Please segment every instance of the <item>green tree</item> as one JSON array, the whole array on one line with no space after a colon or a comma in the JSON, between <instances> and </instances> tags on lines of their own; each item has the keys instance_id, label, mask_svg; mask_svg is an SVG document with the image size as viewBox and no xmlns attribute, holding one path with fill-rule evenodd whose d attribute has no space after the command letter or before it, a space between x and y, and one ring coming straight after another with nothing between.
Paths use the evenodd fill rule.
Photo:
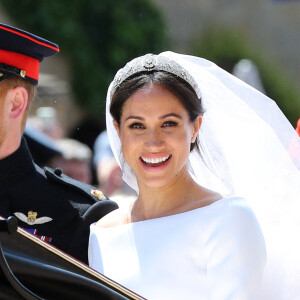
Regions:
<instances>
[{"instance_id":1,"label":"green tree","mask_svg":"<svg viewBox=\"0 0 300 300\"><path fill-rule=\"evenodd\" d=\"M149 0L64 0L28 0L24 1L14 0L2 0L3 5L10 15L20 27L58 43L63 54L69 61L71 68L71 86L76 100L82 108L94 115L104 115L106 92L115 72L129 60L137 56L150 52L156 53L162 51L166 43L165 27L161 16L155 5Z\"/></svg>"}]
</instances>

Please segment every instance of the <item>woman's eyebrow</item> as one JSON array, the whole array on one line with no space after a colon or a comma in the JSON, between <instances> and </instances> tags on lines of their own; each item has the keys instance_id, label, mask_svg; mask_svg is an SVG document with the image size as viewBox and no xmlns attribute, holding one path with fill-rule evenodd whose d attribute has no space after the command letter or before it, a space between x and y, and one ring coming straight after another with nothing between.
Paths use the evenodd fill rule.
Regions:
<instances>
[{"instance_id":1,"label":"woman's eyebrow","mask_svg":"<svg viewBox=\"0 0 300 300\"><path fill-rule=\"evenodd\" d=\"M159 117L159 119L163 119L169 117L173 117L171 116L181 119L183 118L179 115L175 113L169 113L164 115L163 115ZM142 117L138 116L131 115L133 116L129 116L124 120L126 121L132 119L134 119L143 121L146 120Z\"/></svg>"},{"instance_id":2,"label":"woman's eyebrow","mask_svg":"<svg viewBox=\"0 0 300 300\"><path fill-rule=\"evenodd\" d=\"M143 117L137 116L129 116L124 120L126 121L130 119L137 119L142 121L145 120Z\"/></svg>"},{"instance_id":3,"label":"woman's eyebrow","mask_svg":"<svg viewBox=\"0 0 300 300\"><path fill-rule=\"evenodd\" d=\"M166 114L164 115L159 117L159 119L163 119L171 116L181 119L183 118L179 115L175 113L168 113L170 114Z\"/></svg>"}]
</instances>

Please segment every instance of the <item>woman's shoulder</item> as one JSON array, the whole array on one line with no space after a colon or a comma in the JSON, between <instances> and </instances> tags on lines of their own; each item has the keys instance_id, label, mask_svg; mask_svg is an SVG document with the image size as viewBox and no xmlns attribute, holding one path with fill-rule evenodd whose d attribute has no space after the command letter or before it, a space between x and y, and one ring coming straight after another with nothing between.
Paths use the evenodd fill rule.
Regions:
<instances>
[{"instance_id":1,"label":"woman's shoulder","mask_svg":"<svg viewBox=\"0 0 300 300\"><path fill-rule=\"evenodd\" d=\"M251 213L252 215L252 210L246 198L239 196L232 195L230 196L225 196L217 200L206 206L207 210L207 212L212 212L222 210L223 212L222 216L223 215L234 213L240 214L247 213L245 214Z\"/></svg>"},{"instance_id":2,"label":"woman's shoulder","mask_svg":"<svg viewBox=\"0 0 300 300\"><path fill-rule=\"evenodd\" d=\"M233 212L248 213L252 213L252 210L246 198L239 196L231 195L233 196L226 196L221 199L220 205L224 207L229 211L227 212Z\"/></svg>"},{"instance_id":3,"label":"woman's shoulder","mask_svg":"<svg viewBox=\"0 0 300 300\"><path fill-rule=\"evenodd\" d=\"M220 226L225 229L226 228L230 228L231 231L237 225L237 229L242 226L247 227L258 227L258 222L257 217L249 204L246 198L238 196L228 196L216 201L210 205L204 210L204 214L207 224L210 224L214 226Z\"/></svg>"}]
</instances>

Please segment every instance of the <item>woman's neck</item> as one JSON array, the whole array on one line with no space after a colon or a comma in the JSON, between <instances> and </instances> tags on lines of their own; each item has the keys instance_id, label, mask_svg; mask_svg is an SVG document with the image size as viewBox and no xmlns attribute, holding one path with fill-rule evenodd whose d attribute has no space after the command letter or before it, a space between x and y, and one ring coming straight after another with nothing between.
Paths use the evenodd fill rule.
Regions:
<instances>
[{"instance_id":1,"label":"woman's neck","mask_svg":"<svg viewBox=\"0 0 300 300\"><path fill-rule=\"evenodd\" d=\"M187 171L178 175L174 180L167 185L159 188L154 188L140 184L139 189L140 193L138 198L133 205L130 211L131 213L129 222L133 222L166 216L189 210L191 201L194 201L201 198L201 192L203 188L196 184Z\"/></svg>"}]
</instances>

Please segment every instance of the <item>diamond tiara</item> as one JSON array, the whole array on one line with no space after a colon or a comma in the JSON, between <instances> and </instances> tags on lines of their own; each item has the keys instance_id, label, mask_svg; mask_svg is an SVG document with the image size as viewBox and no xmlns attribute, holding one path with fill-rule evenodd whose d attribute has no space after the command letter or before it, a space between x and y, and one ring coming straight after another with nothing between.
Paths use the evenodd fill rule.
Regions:
<instances>
[{"instance_id":1,"label":"diamond tiara","mask_svg":"<svg viewBox=\"0 0 300 300\"><path fill-rule=\"evenodd\" d=\"M120 85L128 78L133 75L137 73L143 72L158 71L165 71L175 75L183 79L193 88L197 95L200 100L201 94L197 84L192 76L182 67L174 61L166 57L158 55L151 54L147 54L136 58L127 63L124 67L117 72L112 83L111 94L111 98L115 92Z\"/></svg>"}]
</instances>

